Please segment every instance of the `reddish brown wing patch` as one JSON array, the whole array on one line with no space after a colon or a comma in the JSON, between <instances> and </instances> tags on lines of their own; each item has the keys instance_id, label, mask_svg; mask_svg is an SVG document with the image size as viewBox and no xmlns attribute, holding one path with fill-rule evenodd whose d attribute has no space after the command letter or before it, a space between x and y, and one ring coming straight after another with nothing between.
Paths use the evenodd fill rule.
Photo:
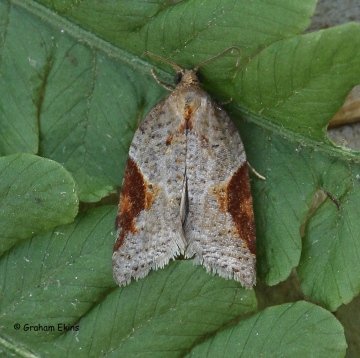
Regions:
<instances>
[{"instance_id":1,"label":"reddish brown wing patch","mask_svg":"<svg viewBox=\"0 0 360 358\"><path fill-rule=\"evenodd\" d=\"M229 212L235 225L234 236L243 239L246 243L251 253L256 254L256 242L254 218L252 204L252 199L250 190L250 186L248 174L247 166L244 162L234 174L228 183L228 184L215 187L213 190L217 198L219 206L219 210L222 212Z\"/></svg>"},{"instance_id":2,"label":"reddish brown wing patch","mask_svg":"<svg viewBox=\"0 0 360 358\"><path fill-rule=\"evenodd\" d=\"M148 186L136 163L129 157L127 163L120 199L119 209L116 221L116 227L121 228L121 232L114 245L114 251L118 250L123 243L125 238L129 232L135 234L137 230L134 220L140 213L144 209L149 210L155 198L153 193L148 190ZM151 184L149 187L152 188Z\"/></svg>"},{"instance_id":3,"label":"reddish brown wing patch","mask_svg":"<svg viewBox=\"0 0 360 358\"><path fill-rule=\"evenodd\" d=\"M237 230L239 237L246 242L251 253L256 254L256 244L255 227L251 193L250 188L250 184L247 165L245 163L239 167L239 168L232 177L227 187L227 210L231 215Z\"/></svg>"}]
</instances>

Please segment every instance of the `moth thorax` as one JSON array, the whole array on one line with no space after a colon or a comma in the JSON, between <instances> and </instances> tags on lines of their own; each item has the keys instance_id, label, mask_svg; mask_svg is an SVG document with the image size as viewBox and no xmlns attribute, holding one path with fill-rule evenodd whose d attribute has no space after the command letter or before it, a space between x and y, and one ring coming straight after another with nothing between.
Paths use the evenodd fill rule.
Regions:
<instances>
[{"instance_id":1,"label":"moth thorax","mask_svg":"<svg viewBox=\"0 0 360 358\"><path fill-rule=\"evenodd\" d=\"M191 118L201 105L201 98L199 95L198 90L197 92L195 88L194 90L190 90L185 92L182 96L178 96L177 101L177 106L179 111L183 117L187 120Z\"/></svg>"}]
</instances>

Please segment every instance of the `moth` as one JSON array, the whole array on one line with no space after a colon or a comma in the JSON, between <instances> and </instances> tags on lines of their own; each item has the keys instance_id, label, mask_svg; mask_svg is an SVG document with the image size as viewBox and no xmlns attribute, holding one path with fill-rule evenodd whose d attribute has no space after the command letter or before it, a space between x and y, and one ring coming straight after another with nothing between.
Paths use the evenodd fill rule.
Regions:
<instances>
[{"instance_id":1,"label":"moth","mask_svg":"<svg viewBox=\"0 0 360 358\"><path fill-rule=\"evenodd\" d=\"M177 72L175 77L177 86L168 96L152 108L138 128L131 144L124 177L116 222L118 231L113 253L113 264L114 278L119 285L127 285L133 278L138 279L147 275L151 269L163 268L172 259L181 254L188 258L194 257L194 263L204 265L208 273L212 271L227 279L234 279L247 288L252 288L256 281L256 241L254 219L247 162L243 144L236 128L224 110L211 99L210 95L201 88L197 74L198 68L235 48L231 47L220 54L200 64L191 70L187 70L175 64L150 53L147 54L172 66Z\"/></svg>"}]
</instances>

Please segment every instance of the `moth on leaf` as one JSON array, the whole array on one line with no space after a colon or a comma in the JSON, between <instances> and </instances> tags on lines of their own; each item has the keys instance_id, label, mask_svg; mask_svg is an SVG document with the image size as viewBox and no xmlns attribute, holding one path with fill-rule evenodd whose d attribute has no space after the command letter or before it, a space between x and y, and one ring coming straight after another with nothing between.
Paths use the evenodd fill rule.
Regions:
<instances>
[{"instance_id":1,"label":"moth on leaf","mask_svg":"<svg viewBox=\"0 0 360 358\"><path fill-rule=\"evenodd\" d=\"M207 271L212 271L227 279L233 278L247 288L251 288L256 282L256 238L248 169L244 148L238 131L224 110L211 99L210 95L201 88L197 74L197 70L206 63L234 49L231 47L215 57L202 63L191 70L186 70L175 64L152 54L148 54L171 65L177 72L177 86L168 96L152 108L137 130L131 144L124 177L116 223L118 231L113 254L114 278L120 286L130 282L132 278L138 279L147 275L151 269L161 268L181 253L187 258L194 257L194 262L204 265Z\"/></svg>"}]
</instances>

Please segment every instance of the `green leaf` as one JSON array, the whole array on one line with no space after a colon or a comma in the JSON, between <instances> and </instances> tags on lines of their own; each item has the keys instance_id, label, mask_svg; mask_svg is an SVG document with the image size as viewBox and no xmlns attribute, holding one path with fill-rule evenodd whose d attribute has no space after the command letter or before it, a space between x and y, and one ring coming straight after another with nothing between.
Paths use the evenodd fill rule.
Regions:
<instances>
[{"instance_id":1,"label":"green leaf","mask_svg":"<svg viewBox=\"0 0 360 358\"><path fill-rule=\"evenodd\" d=\"M75 178L80 199L84 201L96 201L114 190L115 185L120 184L130 142L143 111L147 112L163 90L150 76L150 69L146 68L146 77L127 61L126 66L111 59L92 45L88 46L54 28L43 22L41 18L32 15L30 11L42 16L46 10L31 2L21 3L8 9L8 25L6 29L6 45L3 50L2 71L4 75L0 77L0 101L2 132L0 149L3 155L21 151L36 153L59 162L65 166ZM55 24L59 21L59 16L53 16L48 19Z\"/></svg>"},{"instance_id":2,"label":"green leaf","mask_svg":"<svg viewBox=\"0 0 360 358\"><path fill-rule=\"evenodd\" d=\"M312 299L331 309L351 300L360 290L358 242L359 153L334 146L325 135L326 124L341 105L347 93L360 77L359 24L351 24L301 36L306 28L315 6L315 0L292 2L285 0L248 1L244 0L197 0L162 2L113 0L80 2L68 1L0 0L0 29L2 37L0 71L0 154L5 155L26 152L54 160L64 166L73 176L81 201L98 201L120 186L129 146L136 127L152 106L165 96L166 91L155 82L150 73L156 63L156 72L161 79L169 82L174 73L167 65L141 55L147 50L190 68L232 46L239 46L242 52L240 67L236 69L236 53L230 53L201 68L204 86L216 100L234 99L227 109L240 130L249 161L254 168L266 177L265 182L252 175L252 185L258 244L257 266L259 278L271 286L286 279L297 265L304 292ZM89 299L88 313L96 312L90 297L94 294L101 317L112 317L115 313L104 304L115 291L111 275L111 249L113 240L108 240L106 290L87 296L87 286L98 272L92 272L85 284L73 293L76 300ZM3 345L15 350L39 343L28 334L13 331L8 321ZM62 353L66 348L62 340L71 341L76 348L76 331L56 337L50 331L43 348L35 349L43 355L49 350L54 351L53 342ZM30 283L19 281L19 275L14 278L13 291L37 292ZM41 230L67 221L54 221L49 225L15 236L14 241L24 239ZM103 344L113 350L122 349L113 341L107 346L104 339L91 347L100 355ZM88 317L87 311L80 311L65 321L73 324ZM6 260L22 248L35 240L17 244L6 256ZM187 262L171 266L158 273L171 271L175 267L186 272ZM108 333L106 323L102 323L100 337L112 337L115 331ZM37 249L44 253L51 239L49 235ZM95 334L90 320L84 331L92 338ZM189 351L195 342L189 341L176 352ZM326 193L323 204L315 203L318 192ZM6 267L4 279L8 285L11 267L0 261ZM133 345L126 340L130 352L142 339L135 339ZM65 271L59 271L59 282L67 275ZM140 281L122 290L130 290L144 281ZM8 206L3 215L10 218L11 211ZM113 220L108 219L108 231L113 226ZM63 238L75 240L70 232ZM53 291L48 301L58 298ZM91 215L94 225L99 221ZM137 305L132 314L137 317ZM17 257L21 263L24 255Z\"/></svg>"},{"instance_id":3,"label":"green leaf","mask_svg":"<svg viewBox=\"0 0 360 358\"><path fill-rule=\"evenodd\" d=\"M65 333L58 330L57 325L71 325L75 324L117 286L112 278L111 259L112 245L114 241L114 235L112 231L115 211L113 207L104 207L99 209L80 214L78 218L70 224L56 227L18 245L0 259L0 272L4 273L0 278L1 293L0 298L0 319L2 330L2 334L8 341L19 342L37 351L43 342L49 342ZM49 326L54 325L55 331L42 331L26 330L25 324L33 326ZM19 323L21 328L17 330L13 329L15 323Z\"/></svg>"},{"instance_id":4,"label":"green leaf","mask_svg":"<svg viewBox=\"0 0 360 358\"><path fill-rule=\"evenodd\" d=\"M359 240L360 224L359 220L360 214L359 204L360 200L359 180L360 176L360 168L357 166L353 174L347 163L330 163L326 170L328 174L333 174L336 180L324 180L323 189L328 196L309 221L306 234L304 238L304 246L298 271L304 293L333 311L337 309L341 302L348 303L359 293L360 289L359 277L360 273L359 260L360 244Z\"/></svg>"},{"instance_id":5,"label":"green leaf","mask_svg":"<svg viewBox=\"0 0 360 358\"><path fill-rule=\"evenodd\" d=\"M0 254L6 251L19 241L30 237L35 233L59 224L71 222L74 218L78 209L78 199L75 190L75 184L72 178L64 168L54 161L27 154L16 154L0 158L0 220L1 224L0 243Z\"/></svg>"},{"instance_id":6,"label":"green leaf","mask_svg":"<svg viewBox=\"0 0 360 358\"><path fill-rule=\"evenodd\" d=\"M322 357L326 358L335 357L344 357L347 346L342 326L328 311L309 303L299 301L298 303L285 304L268 308L250 318L242 320L235 326L227 328L193 349L188 357L258 357Z\"/></svg>"},{"instance_id":7,"label":"green leaf","mask_svg":"<svg viewBox=\"0 0 360 358\"><path fill-rule=\"evenodd\" d=\"M160 56L175 57L177 62L194 66L193 59L207 59L214 54L214 47L221 50L235 44L241 47L243 53L247 56L259 48L259 44L269 44L282 38L301 33L308 25L317 1L310 0L290 3L286 0L271 1L271 0L252 2L247 1L209 0L205 4L202 0L165 2L161 1L139 1L135 2L127 0L116 2L107 0L102 2L90 1L73 6L72 1L55 2L47 0L43 0L41 3L62 13L73 22L82 24L84 28L99 35L103 38L121 48L125 48L134 53L140 55L147 50Z\"/></svg>"},{"instance_id":8,"label":"green leaf","mask_svg":"<svg viewBox=\"0 0 360 358\"><path fill-rule=\"evenodd\" d=\"M180 357L196 342L204 336L210 334L237 317L256 310L256 299L253 291L241 288L239 284L232 281L226 281L218 277L210 277L202 266L194 266L191 261L177 261L169 265L166 269L151 273L144 279L127 287L114 291L79 322L79 332L76 336L70 335L60 337L53 349L52 354L71 355L74 349L80 349L84 357L91 355L98 356L106 352L109 356L120 357L150 357L163 356ZM58 352L61 346L63 351Z\"/></svg>"},{"instance_id":9,"label":"green leaf","mask_svg":"<svg viewBox=\"0 0 360 358\"><path fill-rule=\"evenodd\" d=\"M359 28L358 24L350 23L345 25L301 36L297 36L274 43L249 62L246 68L236 80L235 85L236 99L252 112L260 114L268 119L268 126L274 124L282 129L281 134L287 134L294 138L306 140L306 144L329 144L329 139L324 135L328 122L342 105L345 97L357 81L349 72L353 70L358 71L359 59L359 51L355 50L360 45Z\"/></svg>"},{"instance_id":10,"label":"green leaf","mask_svg":"<svg viewBox=\"0 0 360 358\"><path fill-rule=\"evenodd\" d=\"M193 265L191 260L172 263L164 270L152 271L147 277L124 288L118 288L112 277L111 252L115 234L110 230L116 214L116 207L104 207L81 214L73 223L56 228L19 245L0 260L0 271L6 273L6 279L2 278L1 286L0 318L2 333L8 343L9 350L16 349L8 342L19 342L28 349L40 355L63 356L99 356L103 354L128 357L137 356L159 356L167 352L179 356L203 336L217 330L234 319L257 309L254 291L241 288L239 283L208 275L203 267ZM55 326L53 331L34 331L24 330L29 326ZM64 327L78 326L78 331L64 331ZM20 324L20 330L13 329L15 322Z\"/></svg>"}]
</instances>

